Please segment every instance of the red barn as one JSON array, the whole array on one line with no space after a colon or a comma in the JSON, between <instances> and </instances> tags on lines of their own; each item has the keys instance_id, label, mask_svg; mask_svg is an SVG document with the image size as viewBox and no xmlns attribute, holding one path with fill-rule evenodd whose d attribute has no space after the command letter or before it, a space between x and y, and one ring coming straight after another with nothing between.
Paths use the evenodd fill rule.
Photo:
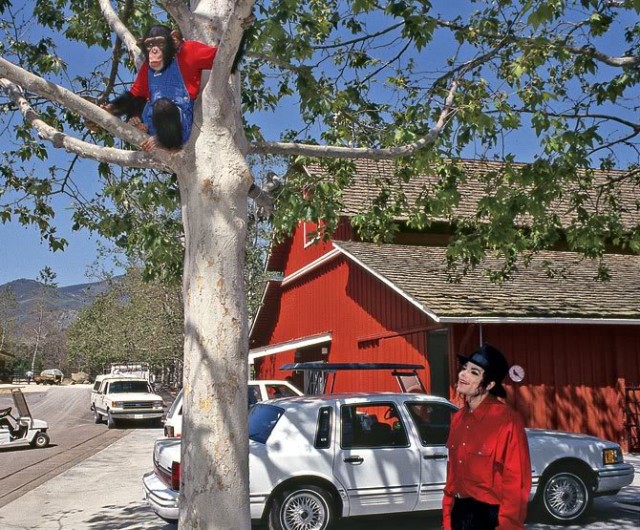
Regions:
<instances>
[{"instance_id":1,"label":"red barn","mask_svg":"<svg viewBox=\"0 0 640 530\"><path fill-rule=\"evenodd\" d=\"M423 382L429 392L456 400L453 386L457 371L457 353L470 354L481 342L489 342L503 351L511 363L523 366L526 374L522 383L507 382L508 401L521 412L528 426L588 433L619 442L631 449L638 449L638 386L640 382L640 256L620 254L608 255L605 260L611 272L611 282L594 282L597 265L571 252L553 251L541 253L511 281L495 285L477 270L456 283L449 282L441 234L401 232L394 243L381 245L357 241L349 222L349 212L357 211L367 193L345 192L345 215L332 241L317 243L310 240L316 227L302 223L290 239L272 249L266 269L283 274L281 280L269 282L250 332L250 357L257 379L290 377L303 388L305 373L282 372L279 368L285 363L324 360L332 362L398 362L424 365ZM336 377L335 390L397 390L397 384L388 374L373 372L349 372ZM543 266L547 259L563 269L563 274L551 279ZM358 173L363 179L371 168L361 163ZM384 171L386 166L376 163L375 171Z\"/></svg>"}]
</instances>

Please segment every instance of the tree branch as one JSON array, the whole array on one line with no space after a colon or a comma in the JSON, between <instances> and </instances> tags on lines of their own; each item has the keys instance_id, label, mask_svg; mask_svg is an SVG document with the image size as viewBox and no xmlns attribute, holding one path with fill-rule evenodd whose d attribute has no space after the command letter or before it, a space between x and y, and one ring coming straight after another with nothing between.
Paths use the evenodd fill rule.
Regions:
<instances>
[{"instance_id":1,"label":"tree branch","mask_svg":"<svg viewBox=\"0 0 640 530\"><path fill-rule=\"evenodd\" d=\"M19 87L7 79L0 78L0 84L13 100L26 121L38 131L38 135L44 140L51 142L54 147L64 149L83 158L90 158L98 161L116 164L121 166L157 169L161 169L165 166L145 152L124 150L102 147L79 140L53 128L40 119L37 113L29 104Z\"/></svg>"},{"instance_id":2,"label":"tree branch","mask_svg":"<svg viewBox=\"0 0 640 530\"><path fill-rule=\"evenodd\" d=\"M181 0L161 0L161 4L177 24L185 39L193 39L196 37L191 34L190 30L193 26L192 14L185 4L185 2Z\"/></svg>"},{"instance_id":3,"label":"tree branch","mask_svg":"<svg viewBox=\"0 0 640 530\"><path fill-rule=\"evenodd\" d=\"M392 159L410 155L434 143L440 134L451 114L454 110L453 105L454 96L458 85L457 81L453 81L450 88L442 111L436 124L425 136L415 142L406 145L387 148L355 148L336 146L326 146L296 143L270 142L262 142L254 144L250 147L250 154L276 154L288 156L306 156L324 158L330 157L348 159L362 158L375 160Z\"/></svg>"},{"instance_id":4,"label":"tree branch","mask_svg":"<svg viewBox=\"0 0 640 530\"><path fill-rule=\"evenodd\" d=\"M149 136L107 112L99 107L68 90L53 83L47 81L27 71L0 57L0 77L5 77L24 89L35 93L51 101L57 102L78 113L87 119L100 125L112 134L134 145L141 145Z\"/></svg>"},{"instance_id":5,"label":"tree branch","mask_svg":"<svg viewBox=\"0 0 640 530\"><path fill-rule=\"evenodd\" d=\"M122 22L112 7L110 0L99 0L101 10L105 19L110 27L127 47L130 55L137 69L141 67L144 61L144 55L139 47L135 38L128 29Z\"/></svg>"}]
</instances>

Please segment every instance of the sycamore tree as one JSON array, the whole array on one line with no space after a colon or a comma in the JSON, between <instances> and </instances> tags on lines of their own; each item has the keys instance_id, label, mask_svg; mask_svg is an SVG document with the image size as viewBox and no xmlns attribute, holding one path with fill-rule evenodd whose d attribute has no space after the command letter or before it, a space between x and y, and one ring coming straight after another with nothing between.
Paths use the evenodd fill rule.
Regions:
<instances>
[{"instance_id":1,"label":"sycamore tree","mask_svg":"<svg viewBox=\"0 0 640 530\"><path fill-rule=\"evenodd\" d=\"M505 0L457 2L433 0L280 0L257 2L250 0L103 0L90 2L79 0L0 1L3 31L0 64L0 86L4 90L2 138L5 145L1 176L0 215L4 222L35 223L54 249L66 246L53 221L57 198L70 196L76 228L86 227L110 238L123 249L142 249L149 274L182 277L184 306L185 405L180 526L184 528L249 528L247 400L247 318L243 274L248 217L247 194L253 181L251 157L279 156L290 162L318 161L328 169L322 177L292 173L281 191L272 222L276 230L287 232L301 219L321 221L328 235L336 224L343 189L350 184L355 159L394 160L395 174L371 177L379 196L354 221L363 238L378 241L392 240L398 217L417 230L444 218L455 227L447 252L451 261L474 267L485 255L501 258L503 265L495 279L506 278L533 252L560 244L591 259L600 259L611 245L633 254L640 251L637 195L639 0ZM198 98L192 135L180 153L139 150L147 136L99 107L131 80L143 57L136 41L154 20L172 25L186 37L220 47L213 69ZM455 160L463 156L501 162L477 176L486 193L474 215L456 219L460 185L470 178ZM403 191L420 172L437 176L437 184L409 201ZM246 53L239 75L230 71L244 33ZM87 130L85 119L102 127L100 133ZM253 14L255 21L245 33L243 28Z\"/></svg>"}]
</instances>

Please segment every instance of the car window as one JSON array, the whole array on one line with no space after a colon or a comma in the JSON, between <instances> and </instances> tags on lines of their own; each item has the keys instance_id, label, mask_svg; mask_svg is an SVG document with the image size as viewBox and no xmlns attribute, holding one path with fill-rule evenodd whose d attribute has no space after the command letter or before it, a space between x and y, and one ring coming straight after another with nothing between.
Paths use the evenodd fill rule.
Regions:
<instances>
[{"instance_id":1,"label":"car window","mask_svg":"<svg viewBox=\"0 0 640 530\"><path fill-rule=\"evenodd\" d=\"M254 385L248 385L248 406L250 407L263 400L261 398L260 388Z\"/></svg>"},{"instance_id":2,"label":"car window","mask_svg":"<svg viewBox=\"0 0 640 530\"><path fill-rule=\"evenodd\" d=\"M167 418L171 418L175 414L181 415L182 411L182 407L183 391L181 390L176 397L173 402L167 413Z\"/></svg>"},{"instance_id":3,"label":"car window","mask_svg":"<svg viewBox=\"0 0 640 530\"><path fill-rule=\"evenodd\" d=\"M285 385L281 384L268 384L266 386L267 394L270 399L282 397L286 397L298 395Z\"/></svg>"},{"instance_id":4,"label":"car window","mask_svg":"<svg viewBox=\"0 0 640 530\"><path fill-rule=\"evenodd\" d=\"M151 393L151 389L146 381L116 381L111 383L109 389L109 393L125 393L134 392Z\"/></svg>"},{"instance_id":5,"label":"car window","mask_svg":"<svg viewBox=\"0 0 640 530\"><path fill-rule=\"evenodd\" d=\"M101 381L97 381L94 383L93 390L94 391L98 392L101 385Z\"/></svg>"},{"instance_id":6,"label":"car window","mask_svg":"<svg viewBox=\"0 0 640 530\"><path fill-rule=\"evenodd\" d=\"M265 444L278 421L284 413L284 409L263 403L258 403L250 409L248 422L249 439L259 443Z\"/></svg>"},{"instance_id":7,"label":"car window","mask_svg":"<svg viewBox=\"0 0 640 530\"><path fill-rule=\"evenodd\" d=\"M319 449L324 448L329 448L331 443L332 412L332 407L322 407L319 411L314 447Z\"/></svg>"},{"instance_id":8,"label":"car window","mask_svg":"<svg viewBox=\"0 0 640 530\"><path fill-rule=\"evenodd\" d=\"M456 411L456 409L443 403L409 402L406 406L419 434L422 445L445 445L448 438L452 414Z\"/></svg>"},{"instance_id":9,"label":"car window","mask_svg":"<svg viewBox=\"0 0 640 530\"><path fill-rule=\"evenodd\" d=\"M403 447L408 446L408 439L405 427L394 403L368 403L364 404L345 405L341 407L341 448Z\"/></svg>"}]
</instances>

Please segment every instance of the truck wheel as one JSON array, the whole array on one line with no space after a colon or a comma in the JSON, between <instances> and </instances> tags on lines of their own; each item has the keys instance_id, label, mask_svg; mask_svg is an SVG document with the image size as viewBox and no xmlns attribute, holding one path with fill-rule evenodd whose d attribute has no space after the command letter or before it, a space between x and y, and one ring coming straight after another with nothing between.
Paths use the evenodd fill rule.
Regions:
<instances>
[{"instance_id":1,"label":"truck wheel","mask_svg":"<svg viewBox=\"0 0 640 530\"><path fill-rule=\"evenodd\" d=\"M111 413L111 411L107 411L107 425L108 429L112 429L116 427L116 421L113 417Z\"/></svg>"},{"instance_id":2,"label":"truck wheel","mask_svg":"<svg viewBox=\"0 0 640 530\"><path fill-rule=\"evenodd\" d=\"M50 441L49 437L46 433L42 432L39 432L35 437L31 443L32 447L39 448L44 448L48 446Z\"/></svg>"},{"instance_id":3,"label":"truck wheel","mask_svg":"<svg viewBox=\"0 0 640 530\"><path fill-rule=\"evenodd\" d=\"M98 411L94 409L94 420L95 424L99 424L103 422L103 418L102 415L97 412Z\"/></svg>"}]
</instances>

